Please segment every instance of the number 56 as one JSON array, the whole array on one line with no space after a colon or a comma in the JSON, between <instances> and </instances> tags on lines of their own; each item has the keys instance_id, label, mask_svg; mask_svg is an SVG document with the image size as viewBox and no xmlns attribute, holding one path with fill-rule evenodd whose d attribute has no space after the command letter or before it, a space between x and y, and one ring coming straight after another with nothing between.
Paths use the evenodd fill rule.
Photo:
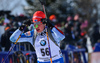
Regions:
<instances>
[{"instance_id":1,"label":"number 56","mask_svg":"<svg viewBox=\"0 0 100 63\"><path fill-rule=\"evenodd\" d=\"M46 56L45 55L49 56L49 49L47 48L44 49L44 48L39 49L41 50L42 56Z\"/></svg>"}]
</instances>

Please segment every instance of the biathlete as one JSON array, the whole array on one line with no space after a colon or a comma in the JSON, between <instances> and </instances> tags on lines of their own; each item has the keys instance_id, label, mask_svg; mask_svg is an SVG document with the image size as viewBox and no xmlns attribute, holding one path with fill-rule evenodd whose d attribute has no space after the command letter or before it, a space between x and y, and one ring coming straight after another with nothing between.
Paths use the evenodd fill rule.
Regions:
<instances>
[{"instance_id":1,"label":"biathlete","mask_svg":"<svg viewBox=\"0 0 100 63\"><path fill-rule=\"evenodd\" d=\"M55 25L51 25L53 24L47 19L46 18L45 14L41 11L36 11L33 15L32 22L35 24L33 25L35 29L31 30L32 31L28 31L24 33L23 33L18 41L19 42L30 42L34 47L37 57L37 62L40 63L50 63L50 53L51 50L51 54L52 62L55 63L64 63L62 54L60 48L60 43L65 37L62 31L61 31L57 28L53 26ZM21 26L11 35L10 40L13 42L15 42L18 38L20 34L21 34L23 30L25 31L24 29L31 25L31 21L29 20L25 22L21 25L23 26ZM48 33L49 39L50 50L49 52L48 42L46 32L49 32ZM46 28L48 30L46 31ZM36 29L36 33L35 31Z\"/></svg>"}]
</instances>

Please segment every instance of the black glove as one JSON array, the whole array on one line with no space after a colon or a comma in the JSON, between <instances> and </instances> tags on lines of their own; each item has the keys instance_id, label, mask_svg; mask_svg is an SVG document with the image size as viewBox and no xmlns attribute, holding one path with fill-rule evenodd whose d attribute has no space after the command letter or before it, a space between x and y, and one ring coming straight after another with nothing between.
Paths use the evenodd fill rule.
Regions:
<instances>
[{"instance_id":1,"label":"black glove","mask_svg":"<svg viewBox=\"0 0 100 63\"><path fill-rule=\"evenodd\" d=\"M31 25L32 24L32 20L30 19L27 20L23 22L23 23L19 28L20 31L24 31L25 32L29 31L27 27Z\"/></svg>"},{"instance_id":2,"label":"black glove","mask_svg":"<svg viewBox=\"0 0 100 63\"><path fill-rule=\"evenodd\" d=\"M28 19L24 21L23 24L27 26L30 26L32 23L32 19Z\"/></svg>"},{"instance_id":3,"label":"black glove","mask_svg":"<svg viewBox=\"0 0 100 63\"><path fill-rule=\"evenodd\" d=\"M47 26L52 29L54 26L54 24L48 19L44 19L46 18L40 20L42 21L42 23L47 25L45 26Z\"/></svg>"},{"instance_id":4,"label":"black glove","mask_svg":"<svg viewBox=\"0 0 100 63\"><path fill-rule=\"evenodd\" d=\"M23 24L19 27L19 28L20 31L24 31L27 27Z\"/></svg>"}]
</instances>

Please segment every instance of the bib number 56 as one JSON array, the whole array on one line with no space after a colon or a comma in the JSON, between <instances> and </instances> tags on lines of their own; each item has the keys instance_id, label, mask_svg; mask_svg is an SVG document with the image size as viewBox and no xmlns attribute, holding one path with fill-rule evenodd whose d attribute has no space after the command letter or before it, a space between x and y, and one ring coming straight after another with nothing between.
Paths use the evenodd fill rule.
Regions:
<instances>
[{"instance_id":1,"label":"bib number 56","mask_svg":"<svg viewBox=\"0 0 100 63\"><path fill-rule=\"evenodd\" d=\"M44 56L46 55L49 56L49 49L47 48L42 48L40 49L43 57Z\"/></svg>"}]
</instances>

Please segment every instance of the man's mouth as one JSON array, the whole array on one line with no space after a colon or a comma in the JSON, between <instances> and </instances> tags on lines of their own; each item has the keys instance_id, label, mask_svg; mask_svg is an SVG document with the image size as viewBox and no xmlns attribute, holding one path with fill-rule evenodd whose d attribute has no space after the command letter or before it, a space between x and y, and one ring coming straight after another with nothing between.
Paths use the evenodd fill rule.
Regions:
<instances>
[{"instance_id":1,"label":"man's mouth","mask_svg":"<svg viewBox=\"0 0 100 63\"><path fill-rule=\"evenodd\" d=\"M36 29L38 33L38 31L41 29Z\"/></svg>"}]
</instances>

